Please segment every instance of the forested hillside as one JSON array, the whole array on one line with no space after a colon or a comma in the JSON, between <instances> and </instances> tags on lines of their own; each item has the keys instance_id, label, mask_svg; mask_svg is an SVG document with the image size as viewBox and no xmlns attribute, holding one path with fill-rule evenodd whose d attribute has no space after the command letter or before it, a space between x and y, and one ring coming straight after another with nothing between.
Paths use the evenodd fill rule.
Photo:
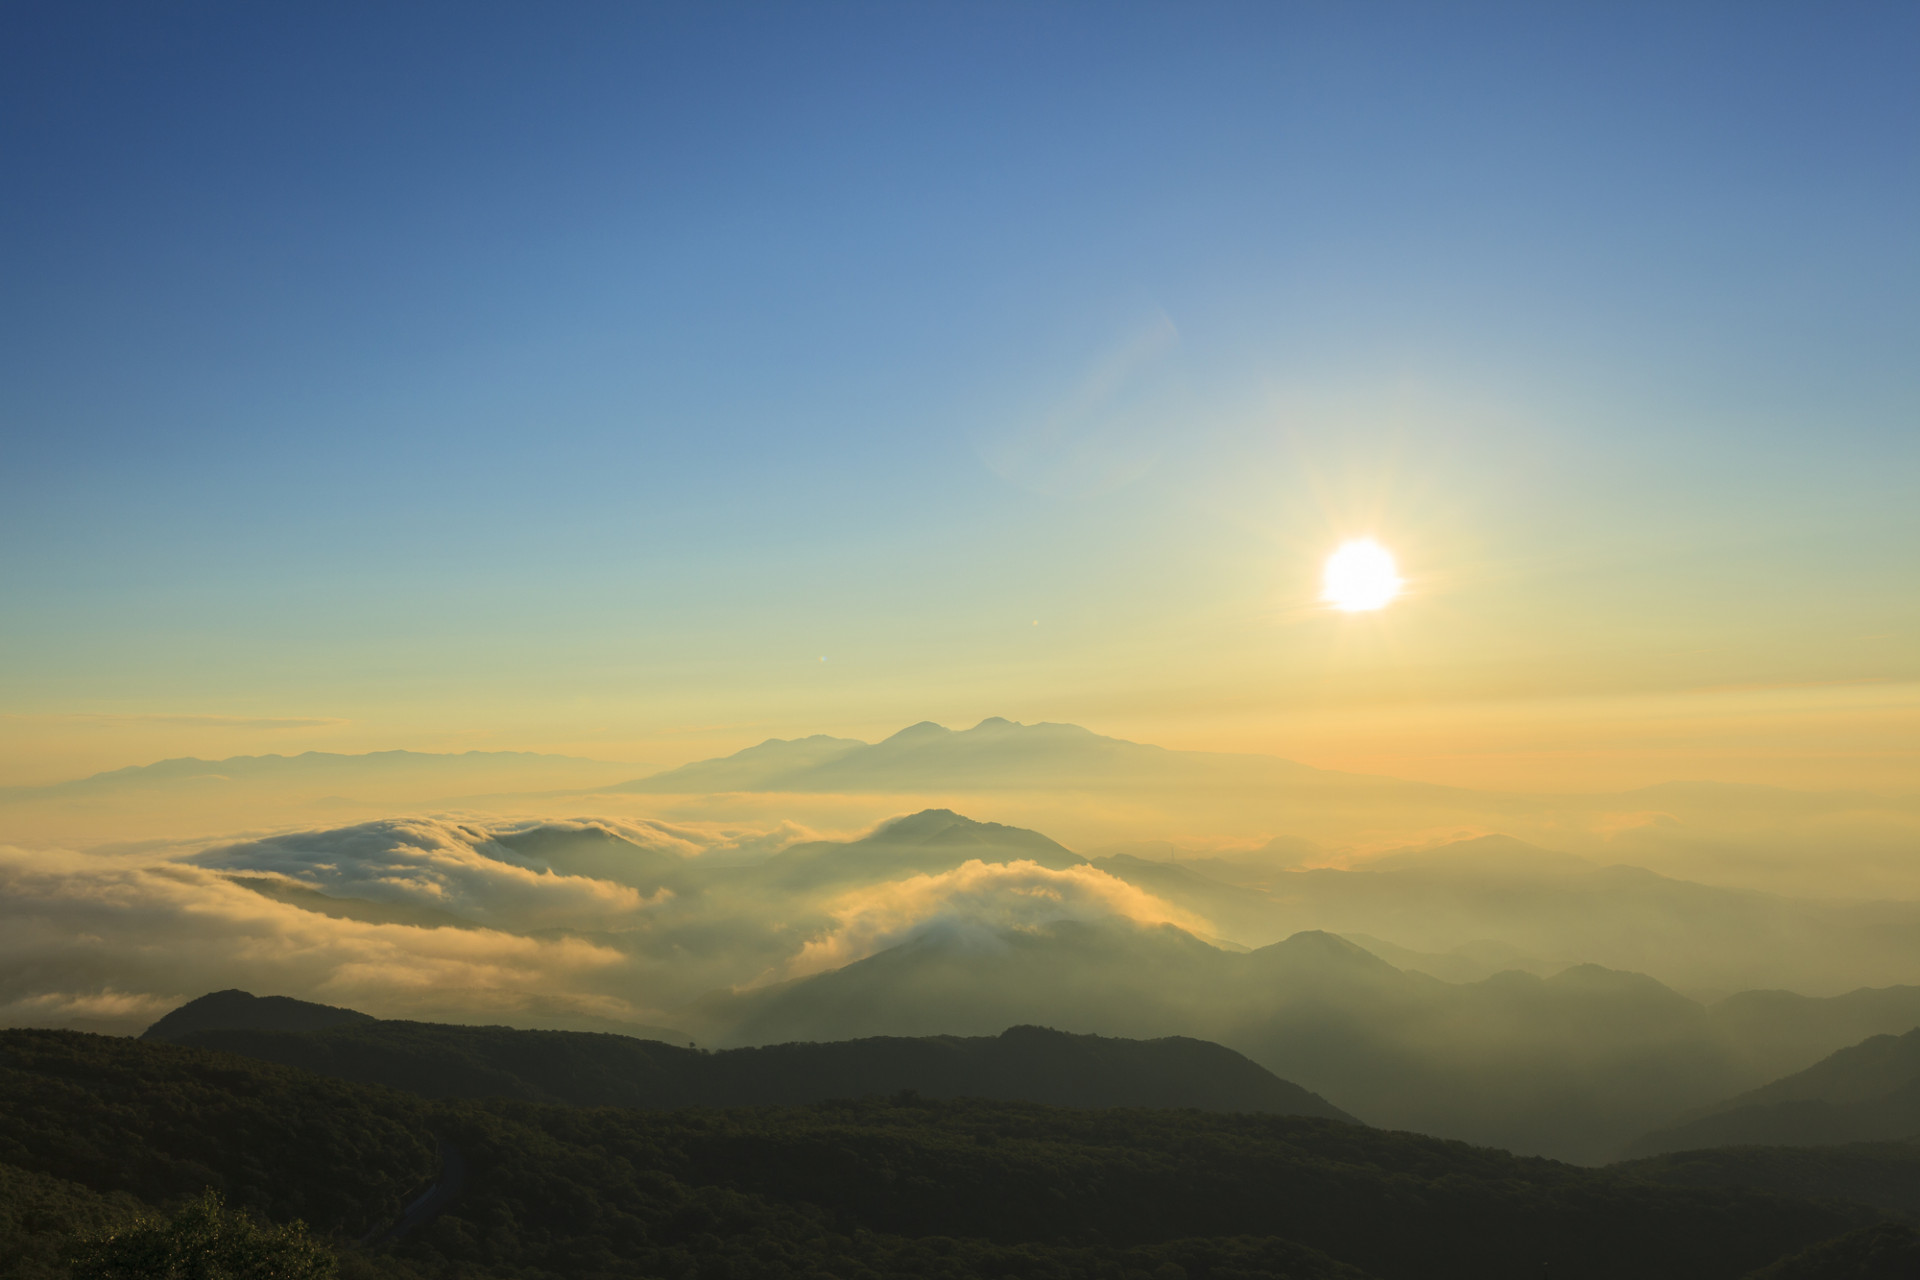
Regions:
<instances>
[{"instance_id":1,"label":"forested hillside","mask_svg":"<svg viewBox=\"0 0 1920 1280\"><path fill-rule=\"evenodd\" d=\"M5 1245L19 1275L44 1275L59 1231L129 1211L132 1197L157 1206L213 1188L276 1222L300 1217L343 1250L344 1275L525 1277L890 1275L983 1276L1162 1276L1518 1280L1619 1277L1733 1278L1876 1220L1873 1210L1748 1192L1683 1188L1324 1119L1141 1110L1071 1110L980 1100L879 1099L802 1107L658 1112L425 1099L190 1047L54 1032L0 1032L0 1156L10 1197L64 1203L57 1213L10 1212ZM403 1208L436 1185L426 1211L402 1222Z\"/></svg>"},{"instance_id":2,"label":"forested hillside","mask_svg":"<svg viewBox=\"0 0 1920 1280\"><path fill-rule=\"evenodd\" d=\"M1137 1041L1016 1026L997 1036L884 1037L825 1043L796 1043L712 1052L620 1035L375 1020L351 1011L231 991L204 996L161 1018L143 1037L236 1053L362 1083L387 1085L434 1098L504 1098L553 1103L651 1108L802 1103L912 1091L931 1097L972 1096L1087 1107L1146 1106L1294 1114L1351 1119L1332 1105L1223 1046L1184 1037Z\"/></svg>"}]
</instances>

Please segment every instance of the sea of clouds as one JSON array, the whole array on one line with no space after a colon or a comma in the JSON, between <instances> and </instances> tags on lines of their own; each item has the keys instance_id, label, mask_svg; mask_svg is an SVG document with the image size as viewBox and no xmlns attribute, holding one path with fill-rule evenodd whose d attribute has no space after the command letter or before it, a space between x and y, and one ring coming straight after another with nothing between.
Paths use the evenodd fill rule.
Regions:
<instances>
[{"instance_id":1,"label":"sea of clouds","mask_svg":"<svg viewBox=\"0 0 1920 1280\"><path fill-rule=\"evenodd\" d=\"M572 819L502 823L446 817L408 817L346 826L132 850L0 849L0 1025L62 1026L124 1034L137 1032L168 1010L205 992L235 987L362 1009L377 1016L591 1028L672 1026L673 1010L709 991L823 972L900 943L929 928L971 929L981 938L1064 919L1116 918L1202 930L1206 923L1090 866L1054 871L1030 862L971 862L943 874L910 876L810 898L803 892L772 898L746 890L755 864L812 833L790 825L760 829ZM634 883L647 877L567 874L501 840L537 828L626 841L638 866L674 867L674 885Z\"/></svg>"}]
</instances>

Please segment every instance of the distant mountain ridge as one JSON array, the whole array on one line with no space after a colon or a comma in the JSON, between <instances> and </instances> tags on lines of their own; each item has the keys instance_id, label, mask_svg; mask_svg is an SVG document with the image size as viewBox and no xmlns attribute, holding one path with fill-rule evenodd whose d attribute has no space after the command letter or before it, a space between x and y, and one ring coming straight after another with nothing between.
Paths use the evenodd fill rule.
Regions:
<instances>
[{"instance_id":1,"label":"distant mountain ridge","mask_svg":"<svg viewBox=\"0 0 1920 1280\"><path fill-rule=\"evenodd\" d=\"M1000 790L1106 788L1121 785L1243 785L1254 780L1384 785L1441 791L1447 789L1316 769L1276 757L1178 751L1099 735L1077 725L1044 722L1027 725L992 716L967 730L953 730L929 721L914 724L875 744L820 735L796 740L771 739L727 757L697 762L611 788L619 792L661 794L729 791L882 792L935 788Z\"/></svg>"},{"instance_id":2,"label":"distant mountain ridge","mask_svg":"<svg viewBox=\"0 0 1920 1280\"><path fill-rule=\"evenodd\" d=\"M827 1043L796 1043L713 1052L619 1035L377 1020L359 1012L229 990L202 997L165 1016L141 1037L262 1059L360 1083L387 1085L430 1097L505 1098L572 1105L654 1108L791 1104L912 1092L929 1097L976 1097L1082 1107L1166 1107L1313 1116L1354 1122L1344 1111L1222 1046L1182 1036L1130 1041L1022 1025L988 1037L883 1037Z\"/></svg>"},{"instance_id":3,"label":"distant mountain ridge","mask_svg":"<svg viewBox=\"0 0 1920 1280\"><path fill-rule=\"evenodd\" d=\"M1177 1034L1223 1043L1371 1123L1588 1162L1605 1160L1659 1115L1724 1094L1743 1073L1703 1007L1645 976L1579 965L1547 979L1515 972L1460 986L1401 970L1333 934L1309 930L1248 953L1225 952L1179 929L1114 920L997 931L937 924L900 945L828 973L760 991L710 997L674 1015L720 1043L751 1044L893 1035L980 1034L1010 1023L1040 1023L1088 1033L1131 1037Z\"/></svg>"},{"instance_id":4,"label":"distant mountain ridge","mask_svg":"<svg viewBox=\"0 0 1920 1280\"><path fill-rule=\"evenodd\" d=\"M1585 1162L1612 1160L1637 1135L1679 1111L1708 1104L1756 1080L1767 1037L1819 1044L1817 1027L1837 1017L1884 1020L1920 1012L1920 988L1774 1003L1771 1022L1755 1022L1741 1002L1709 1008L1641 974L1579 964L1543 976L1511 970L1464 983L1403 970L1331 932L1308 930L1246 953L1223 950L1179 928L1109 919L1001 929L937 920L891 948L829 972L756 991L714 993L676 1012L675 1019L717 1043L752 1045L790 1040L987 1033L1007 1024L1032 1023L1126 1038L1178 1034L1222 1043L1371 1123Z\"/></svg>"},{"instance_id":5,"label":"distant mountain ridge","mask_svg":"<svg viewBox=\"0 0 1920 1280\"><path fill-rule=\"evenodd\" d=\"M129 766L43 786L0 786L0 800L24 800L142 789L201 779L242 781L313 780L330 775L348 776L374 770L386 773L469 767L527 768L532 766L620 768L620 763L547 753L512 751L471 751L456 753L437 753L403 750L345 753L312 750L290 755L270 754L238 756L212 760L195 757L175 757L144 765Z\"/></svg>"}]
</instances>

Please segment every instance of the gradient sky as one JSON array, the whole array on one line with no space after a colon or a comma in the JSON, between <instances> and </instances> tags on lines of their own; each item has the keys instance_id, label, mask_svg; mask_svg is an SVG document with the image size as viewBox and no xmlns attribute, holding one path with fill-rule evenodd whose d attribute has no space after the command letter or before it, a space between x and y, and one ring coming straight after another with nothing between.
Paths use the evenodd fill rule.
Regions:
<instances>
[{"instance_id":1,"label":"gradient sky","mask_svg":"<svg viewBox=\"0 0 1920 1280\"><path fill-rule=\"evenodd\" d=\"M1706 776L1801 785L1915 786L1920 754L1920 9L1910 4L13 5L0 16L0 783L41 781L173 755L306 750L529 748L669 765L780 734L883 734L915 720L1066 719L1122 736L1482 785L1588 787ZM1316 609L1318 565L1340 539L1366 533L1396 549L1413 592L1377 616Z\"/></svg>"}]
</instances>

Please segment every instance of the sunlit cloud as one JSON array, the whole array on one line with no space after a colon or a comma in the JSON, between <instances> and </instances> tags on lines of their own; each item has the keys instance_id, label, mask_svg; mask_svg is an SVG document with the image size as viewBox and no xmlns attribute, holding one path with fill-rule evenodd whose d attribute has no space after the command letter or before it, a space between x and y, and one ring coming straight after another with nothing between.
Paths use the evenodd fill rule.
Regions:
<instances>
[{"instance_id":1,"label":"sunlit cloud","mask_svg":"<svg viewBox=\"0 0 1920 1280\"><path fill-rule=\"evenodd\" d=\"M440 929L339 919L299 909L250 891L216 869L187 863L120 856L0 847L0 1023L95 1025L135 1031L159 1012L206 991L238 986L358 1007L388 1016L469 1011L500 1016L517 1008L571 1003L596 1016L634 1018L645 1012L620 993L624 955L615 949L574 937L527 937L489 929Z\"/></svg>"},{"instance_id":2,"label":"sunlit cloud","mask_svg":"<svg viewBox=\"0 0 1920 1280\"><path fill-rule=\"evenodd\" d=\"M917 876L860 889L844 896L832 905L833 929L808 941L778 976L790 978L842 967L936 927L972 933L985 942L1000 931L1032 929L1064 920L1120 919L1139 924L1172 924L1195 933L1210 930L1208 922L1089 865L1053 870L1028 860L991 864L975 859L942 874Z\"/></svg>"},{"instance_id":3,"label":"sunlit cloud","mask_svg":"<svg viewBox=\"0 0 1920 1280\"><path fill-rule=\"evenodd\" d=\"M488 829L433 819L394 819L323 831L294 833L210 850L189 857L191 865L219 870L281 875L329 895L444 911L478 923L512 929L567 928L601 930L632 928L644 912L669 896L664 890L648 896L629 886L581 876L560 875L498 843Z\"/></svg>"}]
</instances>

